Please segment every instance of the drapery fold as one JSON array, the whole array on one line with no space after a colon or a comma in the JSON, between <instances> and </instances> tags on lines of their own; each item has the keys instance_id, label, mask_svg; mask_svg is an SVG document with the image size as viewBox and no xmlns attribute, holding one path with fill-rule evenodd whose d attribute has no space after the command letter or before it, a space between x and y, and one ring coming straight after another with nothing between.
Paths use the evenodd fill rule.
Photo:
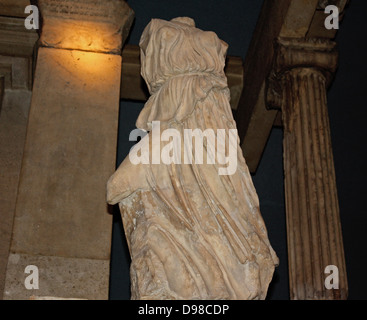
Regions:
<instances>
[{"instance_id":1,"label":"drapery fold","mask_svg":"<svg viewBox=\"0 0 367 320\"><path fill-rule=\"evenodd\" d=\"M150 131L138 144L152 145L152 122L159 121L161 130L174 129L180 132L182 151L192 152L195 160L195 150L190 150L185 139L185 130L198 129L202 132L210 128L214 133L215 140L204 139L204 163L139 164L133 167L126 158L110 180L108 186L111 203L119 202L122 217L132 259L131 274L133 299L264 299L278 259L270 244L265 225L260 213L259 201L237 138L235 145L230 146L229 129L236 129L229 102L230 97L224 70L227 45L211 32L205 32L195 28L192 19L181 18L168 21L153 19L144 31L140 42L142 66L142 75L147 83L151 96L139 116L136 124L138 128ZM235 153L237 168L233 175L219 175L217 171L225 165L218 161L209 164L205 160L209 150L217 150L220 143L225 144L224 149L227 154L230 147L237 147ZM225 129L224 141L219 142L218 129ZM170 142L160 140L160 151Z\"/></svg>"}]
</instances>

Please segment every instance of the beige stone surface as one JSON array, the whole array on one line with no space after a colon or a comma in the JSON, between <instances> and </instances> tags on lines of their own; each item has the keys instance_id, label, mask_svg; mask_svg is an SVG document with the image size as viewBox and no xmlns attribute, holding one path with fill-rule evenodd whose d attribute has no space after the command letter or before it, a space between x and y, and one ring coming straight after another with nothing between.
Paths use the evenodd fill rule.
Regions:
<instances>
[{"instance_id":1,"label":"beige stone surface","mask_svg":"<svg viewBox=\"0 0 367 320\"><path fill-rule=\"evenodd\" d=\"M40 48L33 92L25 150L18 196L13 234L12 252L23 252L48 256L58 256L101 259L109 259L112 221L105 200L105 183L115 167L116 140L119 99L119 86L121 67L121 56L46 48Z\"/></svg>"},{"instance_id":2,"label":"beige stone surface","mask_svg":"<svg viewBox=\"0 0 367 320\"><path fill-rule=\"evenodd\" d=\"M8 263L4 299L29 299L31 295L51 297L94 299L108 299L110 245L111 241L112 216L105 202L105 184L115 167L119 102L121 62L120 56L97 53L47 48L40 48L28 121L28 126L13 226L11 248L11 258ZM26 264L33 264L42 269L43 285L36 294L24 289L24 269Z\"/></svg>"},{"instance_id":3,"label":"beige stone surface","mask_svg":"<svg viewBox=\"0 0 367 320\"><path fill-rule=\"evenodd\" d=\"M2 293L4 289L6 268L9 252L17 192L25 139L28 115L31 97L31 92L27 90L5 90L0 111L0 199L0 292Z\"/></svg>"},{"instance_id":4,"label":"beige stone surface","mask_svg":"<svg viewBox=\"0 0 367 320\"><path fill-rule=\"evenodd\" d=\"M84 259L49 256L40 256L14 253L9 256L8 265L8 269L3 299L6 300L51 300L52 298L56 300L73 299L88 299L92 297L95 300L105 299L108 295L109 269L109 260ZM38 289L27 289L25 286L25 278L31 274L25 273L25 269L29 264L38 267Z\"/></svg>"},{"instance_id":5,"label":"beige stone surface","mask_svg":"<svg viewBox=\"0 0 367 320\"><path fill-rule=\"evenodd\" d=\"M108 182L108 201L112 204L119 203L121 214L132 259L131 271L132 299L264 299L278 259L269 242L265 226L260 213L258 199L251 177L239 146L236 133L235 140L231 142L231 147L236 147L232 159L236 159L237 166L233 174L219 175L218 169L224 166L217 163L189 164L180 163L170 164L133 164L128 156ZM167 142L152 142L152 132L156 125L153 121L160 121L160 129L175 129L180 133L181 145L177 153L181 156L187 146L183 144L184 129L216 130L224 128L228 144L229 129L236 129L230 106L230 93L224 71L227 44L220 40L215 33L202 31L194 27L194 21L189 18L180 18L169 21L153 19L146 28L140 40L142 75L147 83L151 96L137 120L137 127L150 132L137 144L137 148L158 146L162 149L167 146ZM204 146L205 154L215 147L209 139ZM218 157L224 156L223 150Z\"/></svg>"}]
</instances>

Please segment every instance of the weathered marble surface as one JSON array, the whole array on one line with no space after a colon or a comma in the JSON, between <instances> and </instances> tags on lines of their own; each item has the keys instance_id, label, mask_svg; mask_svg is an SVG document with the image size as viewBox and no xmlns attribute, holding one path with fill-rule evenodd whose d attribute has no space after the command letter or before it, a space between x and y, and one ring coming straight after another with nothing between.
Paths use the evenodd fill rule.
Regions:
<instances>
[{"instance_id":1,"label":"weathered marble surface","mask_svg":"<svg viewBox=\"0 0 367 320\"><path fill-rule=\"evenodd\" d=\"M278 259L269 242L265 226L259 210L259 201L237 140L237 171L231 175L218 175L218 169L224 165L216 164L169 164L132 164L128 156L108 182L108 203L113 204L119 203L123 222L132 260L131 271L132 299L264 299ZM226 141L228 141L228 129L236 129L230 107L227 80L223 71L227 46L215 33L198 30L191 18L177 18L170 21L153 19L143 32L140 43L141 50L142 74L148 86L151 96L137 120L137 127L150 132L136 146L152 145L152 121L160 121L161 131L168 128L180 131L182 140L184 129L226 129ZM206 156L210 146L208 142L203 147ZM160 142L161 151L168 142Z\"/></svg>"}]
</instances>

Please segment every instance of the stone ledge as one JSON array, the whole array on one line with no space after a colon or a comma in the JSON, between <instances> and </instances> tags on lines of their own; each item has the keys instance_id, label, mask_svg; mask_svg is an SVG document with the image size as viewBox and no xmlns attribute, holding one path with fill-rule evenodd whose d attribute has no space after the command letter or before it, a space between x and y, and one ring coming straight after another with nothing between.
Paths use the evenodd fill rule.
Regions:
<instances>
[{"instance_id":1,"label":"stone ledge","mask_svg":"<svg viewBox=\"0 0 367 320\"><path fill-rule=\"evenodd\" d=\"M10 253L8 261L7 273L3 300L28 300L32 299L39 300L35 297L64 297L61 299L79 299L102 300L108 299L109 283L109 260L85 259L50 256L40 256L24 254ZM39 276L39 289L26 289L24 283L26 278L29 274L24 273L25 269L29 265L33 265L38 268Z\"/></svg>"}]
</instances>

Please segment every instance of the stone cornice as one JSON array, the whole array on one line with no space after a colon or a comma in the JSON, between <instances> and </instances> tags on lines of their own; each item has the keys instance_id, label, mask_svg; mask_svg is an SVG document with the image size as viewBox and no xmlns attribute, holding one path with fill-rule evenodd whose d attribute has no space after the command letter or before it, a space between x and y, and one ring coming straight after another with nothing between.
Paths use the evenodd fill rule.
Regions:
<instances>
[{"instance_id":1,"label":"stone cornice","mask_svg":"<svg viewBox=\"0 0 367 320\"><path fill-rule=\"evenodd\" d=\"M31 57L33 53L34 46L38 39L38 33L34 30L27 30L24 25L24 18L18 18L6 17L0 16L0 54L5 55L14 56L18 56Z\"/></svg>"},{"instance_id":2,"label":"stone cornice","mask_svg":"<svg viewBox=\"0 0 367 320\"><path fill-rule=\"evenodd\" d=\"M121 54L122 47L134 18L134 12L124 0L106 0L102 1L92 0L39 0L38 2L42 18L42 31L40 40L42 46L65 49L74 49L88 51Z\"/></svg>"}]
</instances>

